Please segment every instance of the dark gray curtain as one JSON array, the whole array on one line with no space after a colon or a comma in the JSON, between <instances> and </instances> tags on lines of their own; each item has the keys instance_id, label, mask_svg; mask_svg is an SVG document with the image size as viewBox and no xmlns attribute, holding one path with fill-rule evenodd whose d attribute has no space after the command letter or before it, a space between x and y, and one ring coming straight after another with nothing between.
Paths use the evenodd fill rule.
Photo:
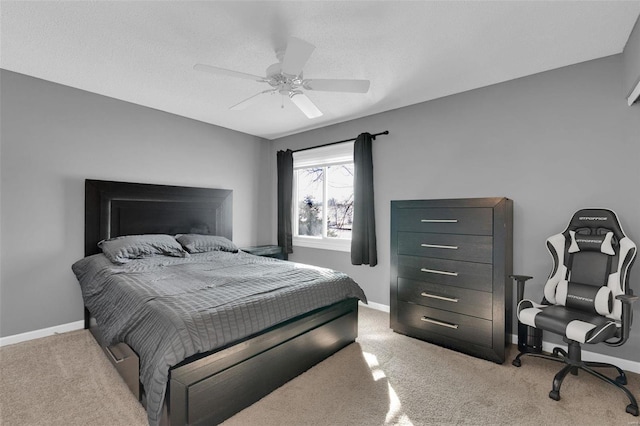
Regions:
<instances>
[{"instance_id":1,"label":"dark gray curtain","mask_svg":"<svg viewBox=\"0 0 640 426\"><path fill-rule=\"evenodd\" d=\"M292 192L293 170L293 150L277 151L277 171L278 177L277 181L278 223L278 245L283 247L284 253L293 253L292 246Z\"/></svg>"},{"instance_id":2,"label":"dark gray curtain","mask_svg":"<svg viewBox=\"0 0 640 426\"><path fill-rule=\"evenodd\" d=\"M353 265L368 264L373 267L377 264L377 253L375 228L373 173L372 148L372 136L368 133L362 133L357 138L354 144L354 210L351 249L351 261Z\"/></svg>"}]
</instances>

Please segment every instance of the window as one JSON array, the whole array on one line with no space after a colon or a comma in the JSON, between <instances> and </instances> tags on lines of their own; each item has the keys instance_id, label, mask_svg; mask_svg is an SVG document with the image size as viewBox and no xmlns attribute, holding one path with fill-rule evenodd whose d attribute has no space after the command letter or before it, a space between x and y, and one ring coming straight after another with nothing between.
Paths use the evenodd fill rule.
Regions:
<instances>
[{"instance_id":1,"label":"window","mask_svg":"<svg viewBox=\"0 0 640 426\"><path fill-rule=\"evenodd\" d=\"M350 251L351 235L353 216L353 177L354 173L353 154L353 143L350 142L294 153L294 160L293 235L293 245L345 251Z\"/></svg>"}]
</instances>

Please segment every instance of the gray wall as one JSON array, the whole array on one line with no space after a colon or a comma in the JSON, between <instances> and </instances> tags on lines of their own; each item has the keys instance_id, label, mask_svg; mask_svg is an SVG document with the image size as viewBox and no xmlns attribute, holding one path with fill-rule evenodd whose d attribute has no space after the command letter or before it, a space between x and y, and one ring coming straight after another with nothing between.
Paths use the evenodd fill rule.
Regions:
<instances>
[{"instance_id":1,"label":"gray wall","mask_svg":"<svg viewBox=\"0 0 640 426\"><path fill-rule=\"evenodd\" d=\"M640 80L640 17L639 17L629 38L623 51L624 71L624 84L623 88L625 97L629 94Z\"/></svg>"},{"instance_id":2,"label":"gray wall","mask_svg":"<svg viewBox=\"0 0 640 426\"><path fill-rule=\"evenodd\" d=\"M638 197L640 146L640 104L628 107L620 89L622 82L622 55L616 55L495 85L432 101L280 139L273 142L271 158L275 160L275 151L288 148L295 149L348 138L365 131L372 133L389 130L391 135L379 137L374 143L374 169L379 265L374 268L350 265L348 253L294 247L290 260L334 268L348 273L362 286L371 301L389 305L390 217L390 200L425 199L505 196L514 200L514 269L516 273L536 276L524 295L537 299L542 298L542 288L552 264L543 243L547 237L563 230L574 212L582 207L603 206L611 208L619 214L625 230L632 239L640 243L640 204ZM636 324L631 340L623 348L613 349L599 345L588 349L636 361L640 348L640 324ZM632 277L632 286L640 293L640 263ZM636 318L640 318L640 303L636 303Z\"/></svg>"},{"instance_id":3,"label":"gray wall","mask_svg":"<svg viewBox=\"0 0 640 426\"><path fill-rule=\"evenodd\" d=\"M270 222L258 214L260 206L269 205L269 186L261 187L270 175L269 164L261 160L268 154L268 143L262 139L87 92L2 70L1 75L1 232L0 337L82 320L83 308L79 286L69 266L83 256L84 202L84 182L85 178L233 189L234 240L239 246L271 240Z\"/></svg>"}]
</instances>

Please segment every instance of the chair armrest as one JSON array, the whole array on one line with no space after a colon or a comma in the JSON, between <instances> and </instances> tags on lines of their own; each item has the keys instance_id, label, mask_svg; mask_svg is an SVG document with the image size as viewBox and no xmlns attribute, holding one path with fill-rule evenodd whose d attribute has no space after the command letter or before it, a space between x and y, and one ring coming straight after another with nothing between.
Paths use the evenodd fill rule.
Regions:
<instances>
[{"instance_id":1,"label":"chair armrest","mask_svg":"<svg viewBox=\"0 0 640 426\"><path fill-rule=\"evenodd\" d=\"M620 344L623 344L628 339L630 332L632 309L632 304L640 297L632 294L622 294L614 297L622 302L622 333L621 340Z\"/></svg>"},{"instance_id":2,"label":"chair armrest","mask_svg":"<svg viewBox=\"0 0 640 426\"><path fill-rule=\"evenodd\" d=\"M533 278L532 276L518 275L510 275L509 277L517 281L521 281L525 282L528 280Z\"/></svg>"},{"instance_id":3,"label":"chair armrest","mask_svg":"<svg viewBox=\"0 0 640 426\"><path fill-rule=\"evenodd\" d=\"M616 296L616 299L621 301L623 304L627 304L631 305L632 304L636 301L637 301L639 297L640 296L623 294L621 295Z\"/></svg>"},{"instance_id":4,"label":"chair armrest","mask_svg":"<svg viewBox=\"0 0 640 426\"><path fill-rule=\"evenodd\" d=\"M510 279L511 278L517 281L517 303L518 303L523 300L524 294L524 288L526 281L527 281L533 278L532 276L518 275L510 275Z\"/></svg>"}]
</instances>

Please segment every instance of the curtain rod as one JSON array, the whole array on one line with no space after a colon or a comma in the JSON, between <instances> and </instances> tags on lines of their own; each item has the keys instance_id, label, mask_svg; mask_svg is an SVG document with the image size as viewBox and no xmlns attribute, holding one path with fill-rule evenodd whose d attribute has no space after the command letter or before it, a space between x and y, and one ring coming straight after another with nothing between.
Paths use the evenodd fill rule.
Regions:
<instances>
[{"instance_id":1,"label":"curtain rod","mask_svg":"<svg viewBox=\"0 0 640 426\"><path fill-rule=\"evenodd\" d=\"M337 144L342 143L353 141L354 141L358 138L352 138L350 139L349 139L333 142L315 146L311 147L294 150L291 152L299 152L322 147L329 146ZM371 135L374 140L377 136L384 135L388 135L390 131L386 130L385 131Z\"/></svg>"}]
</instances>

